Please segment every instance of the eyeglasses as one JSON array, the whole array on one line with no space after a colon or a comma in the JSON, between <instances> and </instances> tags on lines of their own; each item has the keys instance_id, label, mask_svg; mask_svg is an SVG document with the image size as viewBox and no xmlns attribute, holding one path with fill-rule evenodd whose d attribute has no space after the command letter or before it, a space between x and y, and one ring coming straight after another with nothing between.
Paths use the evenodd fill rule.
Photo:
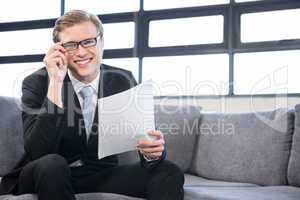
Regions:
<instances>
[{"instance_id":1,"label":"eyeglasses","mask_svg":"<svg viewBox=\"0 0 300 200\"><path fill-rule=\"evenodd\" d=\"M92 38L87 39L77 42L75 42L73 41L62 44L63 47L68 51L73 51L78 49L79 45L80 45L85 48L95 46L97 43L98 38L101 35L96 36L98 37Z\"/></svg>"}]
</instances>

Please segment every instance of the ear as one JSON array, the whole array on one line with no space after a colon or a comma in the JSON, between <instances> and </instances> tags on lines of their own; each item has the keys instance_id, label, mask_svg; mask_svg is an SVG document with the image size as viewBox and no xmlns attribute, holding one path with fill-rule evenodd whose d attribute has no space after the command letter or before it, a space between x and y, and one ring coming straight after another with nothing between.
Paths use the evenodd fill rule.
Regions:
<instances>
[{"instance_id":1,"label":"ear","mask_svg":"<svg viewBox=\"0 0 300 200\"><path fill-rule=\"evenodd\" d=\"M102 50L104 47L104 36L102 36L101 41L100 39Z\"/></svg>"}]
</instances>

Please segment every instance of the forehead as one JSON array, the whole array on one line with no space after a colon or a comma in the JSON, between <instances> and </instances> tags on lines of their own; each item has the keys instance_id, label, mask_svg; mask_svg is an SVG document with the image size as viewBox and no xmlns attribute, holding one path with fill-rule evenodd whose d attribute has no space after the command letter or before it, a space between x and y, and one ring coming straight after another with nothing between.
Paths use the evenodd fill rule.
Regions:
<instances>
[{"instance_id":1,"label":"forehead","mask_svg":"<svg viewBox=\"0 0 300 200\"><path fill-rule=\"evenodd\" d=\"M59 34L60 41L64 42L75 41L80 41L88 38L92 38L97 36L97 29L95 25L91 22L84 22L82 23L76 24L63 30Z\"/></svg>"}]
</instances>

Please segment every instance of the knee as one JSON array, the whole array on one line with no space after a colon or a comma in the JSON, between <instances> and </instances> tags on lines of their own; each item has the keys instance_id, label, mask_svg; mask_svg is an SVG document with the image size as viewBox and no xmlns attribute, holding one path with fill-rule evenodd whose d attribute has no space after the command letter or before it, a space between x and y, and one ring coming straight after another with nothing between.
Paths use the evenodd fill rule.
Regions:
<instances>
[{"instance_id":1,"label":"knee","mask_svg":"<svg viewBox=\"0 0 300 200\"><path fill-rule=\"evenodd\" d=\"M175 164L167 160L163 160L159 165L157 169L158 174L162 175L161 176L161 177L166 178L171 181L180 185L183 185L184 183L184 174L182 170Z\"/></svg>"},{"instance_id":2,"label":"knee","mask_svg":"<svg viewBox=\"0 0 300 200\"><path fill-rule=\"evenodd\" d=\"M40 175L46 176L50 178L52 177L56 177L60 176L64 174L68 174L69 172L69 167L67 162L64 157L61 156L57 154L48 154L39 159L36 166L39 174Z\"/></svg>"},{"instance_id":3,"label":"knee","mask_svg":"<svg viewBox=\"0 0 300 200\"><path fill-rule=\"evenodd\" d=\"M168 165L167 163L169 176L174 177L174 179L175 179L179 182L183 184L184 182L184 174L182 170L175 164L171 162L170 161Z\"/></svg>"}]
</instances>

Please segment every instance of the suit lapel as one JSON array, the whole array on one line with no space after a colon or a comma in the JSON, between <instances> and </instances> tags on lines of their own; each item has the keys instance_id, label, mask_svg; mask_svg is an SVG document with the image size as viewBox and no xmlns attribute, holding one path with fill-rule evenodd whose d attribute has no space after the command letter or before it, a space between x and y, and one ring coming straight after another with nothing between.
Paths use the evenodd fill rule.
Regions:
<instances>
[{"instance_id":1,"label":"suit lapel","mask_svg":"<svg viewBox=\"0 0 300 200\"><path fill-rule=\"evenodd\" d=\"M71 131L73 132L78 135L79 135L84 145L82 146L86 146L87 143L85 126L84 122L81 108L78 97L77 96L71 81L68 75L69 74L67 74L64 80L63 95L63 101L66 108L66 111L68 115L68 123L67 121L68 126L73 127L75 131Z\"/></svg>"}]
</instances>

